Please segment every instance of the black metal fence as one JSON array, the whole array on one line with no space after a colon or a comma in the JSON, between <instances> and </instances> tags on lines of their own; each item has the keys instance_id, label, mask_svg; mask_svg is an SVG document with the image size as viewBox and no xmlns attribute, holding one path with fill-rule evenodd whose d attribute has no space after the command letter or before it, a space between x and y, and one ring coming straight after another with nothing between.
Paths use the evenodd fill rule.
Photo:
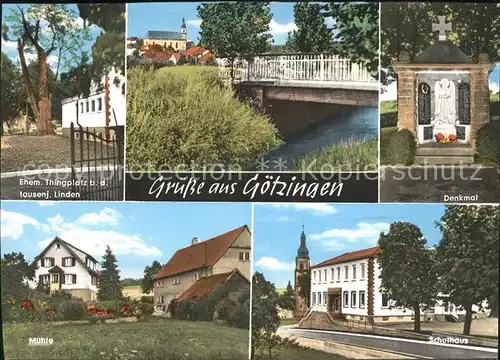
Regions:
<instances>
[{"instance_id":1,"label":"black metal fence","mask_svg":"<svg viewBox=\"0 0 500 360\"><path fill-rule=\"evenodd\" d=\"M124 192L124 126L112 126L103 134L95 129L84 128L81 126L76 126L72 123L70 128L71 150L71 170L72 192L79 194L79 200L99 200L103 201L116 200L114 201L123 200Z\"/></svg>"}]
</instances>

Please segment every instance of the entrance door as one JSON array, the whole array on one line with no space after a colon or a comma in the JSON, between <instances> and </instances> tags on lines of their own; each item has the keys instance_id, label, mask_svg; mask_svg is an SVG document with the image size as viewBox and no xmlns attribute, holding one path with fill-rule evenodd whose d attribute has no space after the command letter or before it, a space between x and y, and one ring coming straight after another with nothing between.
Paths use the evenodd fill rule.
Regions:
<instances>
[{"instance_id":1,"label":"entrance door","mask_svg":"<svg viewBox=\"0 0 500 360\"><path fill-rule=\"evenodd\" d=\"M335 295L334 302L334 307L333 311L336 312L340 312L341 307L340 304L340 297L338 294L336 297Z\"/></svg>"}]
</instances>

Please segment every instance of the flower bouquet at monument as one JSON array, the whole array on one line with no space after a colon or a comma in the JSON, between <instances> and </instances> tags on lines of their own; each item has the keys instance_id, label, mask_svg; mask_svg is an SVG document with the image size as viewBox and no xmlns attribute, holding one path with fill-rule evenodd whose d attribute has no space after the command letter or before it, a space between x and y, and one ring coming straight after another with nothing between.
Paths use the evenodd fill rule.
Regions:
<instances>
[{"instance_id":1,"label":"flower bouquet at monument","mask_svg":"<svg viewBox=\"0 0 500 360\"><path fill-rule=\"evenodd\" d=\"M448 135L450 136L445 136L445 135L441 133L437 133L435 136L437 142L440 143L453 143L457 140L455 135L453 134Z\"/></svg>"},{"instance_id":2,"label":"flower bouquet at monument","mask_svg":"<svg viewBox=\"0 0 500 360\"><path fill-rule=\"evenodd\" d=\"M456 136L454 134L450 134L448 137L449 142L451 143L455 143L457 140Z\"/></svg>"},{"instance_id":3,"label":"flower bouquet at monument","mask_svg":"<svg viewBox=\"0 0 500 360\"><path fill-rule=\"evenodd\" d=\"M440 143L444 143L446 139L446 136L445 135L441 133L437 133L435 136L437 142Z\"/></svg>"}]
</instances>

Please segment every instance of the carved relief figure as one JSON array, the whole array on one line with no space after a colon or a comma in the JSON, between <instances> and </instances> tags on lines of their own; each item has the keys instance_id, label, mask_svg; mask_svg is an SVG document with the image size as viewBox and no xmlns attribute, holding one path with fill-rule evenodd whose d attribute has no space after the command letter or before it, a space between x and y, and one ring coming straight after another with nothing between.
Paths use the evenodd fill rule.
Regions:
<instances>
[{"instance_id":1,"label":"carved relief figure","mask_svg":"<svg viewBox=\"0 0 500 360\"><path fill-rule=\"evenodd\" d=\"M454 82L444 78L435 83L435 115L433 125L443 125L447 124L451 125L455 125L456 119L455 103L456 95L455 86Z\"/></svg>"}]
</instances>

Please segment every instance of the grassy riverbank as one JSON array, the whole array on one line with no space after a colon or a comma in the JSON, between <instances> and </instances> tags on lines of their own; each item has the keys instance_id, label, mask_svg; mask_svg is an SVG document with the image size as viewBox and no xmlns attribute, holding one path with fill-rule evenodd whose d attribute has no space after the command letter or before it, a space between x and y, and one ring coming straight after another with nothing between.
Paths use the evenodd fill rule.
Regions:
<instances>
[{"instance_id":1,"label":"grassy riverbank","mask_svg":"<svg viewBox=\"0 0 500 360\"><path fill-rule=\"evenodd\" d=\"M378 139L376 139L361 141L349 140L341 142L332 146L326 147L303 157L296 162L297 171L347 171L351 170L364 171L378 171Z\"/></svg>"},{"instance_id":2,"label":"grassy riverbank","mask_svg":"<svg viewBox=\"0 0 500 360\"><path fill-rule=\"evenodd\" d=\"M142 171L169 170L221 170L221 166L227 169L247 168L258 158L278 146L281 142L276 129L268 117L259 115L249 106L239 101L235 98L232 90L222 85L218 79L217 68L196 66L176 66L153 70L134 68L128 70L127 99L127 166L129 170Z\"/></svg>"}]
</instances>

